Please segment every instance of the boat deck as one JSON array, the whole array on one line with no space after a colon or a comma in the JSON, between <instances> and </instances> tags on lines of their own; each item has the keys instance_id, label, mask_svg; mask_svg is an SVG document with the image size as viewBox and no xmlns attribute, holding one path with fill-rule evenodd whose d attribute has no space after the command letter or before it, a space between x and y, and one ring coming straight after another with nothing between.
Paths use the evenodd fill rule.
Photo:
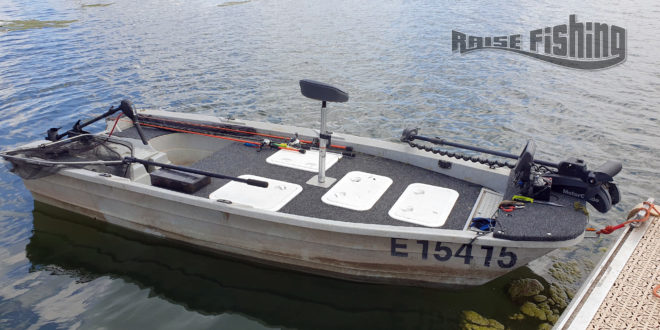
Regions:
<instances>
[{"instance_id":1,"label":"boat deck","mask_svg":"<svg viewBox=\"0 0 660 330\"><path fill-rule=\"evenodd\" d=\"M554 328L558 329L660 329L660 297L655 297L652 292L653 288L660 283L660 217L652 216L638 228L627 227L612 248L586 282L568 307Z\"/></svg>"},{"instance_id":2,"label":"boat deck","mask_svg":"<svg viewBox=\"0 0 660 330\"><path fill-rule=\"evenodd\" d=\"M269 164L265 160L278 150L266 148L258 153L257 148L246 146L240 142L217 139L218 149L211 155L194 163L185 165L198 169L231 176L238 176L247 174L302 185L303 191L278 211L285 213L348 222L411 227L424 227L419 225L394 219L387 213L409 184L418 182L451 189L458 192L459 196L442 229L463 230L478 199L482 186L474 184L432 171L391 160L357 152L355 157L343 157L334 165L327 170L326 175L339 180L350 171L360 171L388 177L393 180L392 184L369 211L357 211L322 203L321 198L329 189L310 185L306 183L315 173ZM498 238L527 241L556 241L572 239L581 236L587 223L588 216L575 210L573 205L579 199L566 195L553 193L551 201L564 205L564 207L530 204L526 208L517 210L510 214L498 216L494 236ZM205 198L229 181L212 178L210 183L193 194ZM148 140L167 134L172 134L172 131L145 127L144 132ZM115 135L126 137L138 138L133 127ZM503 196L509 200L516 191L511 185Z\"/></svg>"},{"instance_id":3,"label":"boat deck","mask_svg":"<svg viewBox=\"0 0 660 330\"><path fill-rule=\"evenodd\" d=\"M389 218L388 211L409 184L419 182L456 190L459 196L447 221L442 228L453 229L463 229L482 187L420 168L412 167L403 163L359 153L354 157L343 157L326 172L327 176L340 179L350 171L360 171L390 177L394 182L369 211L357 211L322 203L321 198L329 189L305 184L315 173L269 164L265 160L277 150L267 148L259 152L255 149L236 142L228 142L223 148L212 155L190 166L194 168L234 176L249 174L297 184L303 186L303 191L279 211L281 212L325 219L375 224L381 224L407 226L418 226L411 223ZM212 179L212 183L198 191L195 195L205 197L228 182L228 180Z\"/></svg>"}]
</instances>

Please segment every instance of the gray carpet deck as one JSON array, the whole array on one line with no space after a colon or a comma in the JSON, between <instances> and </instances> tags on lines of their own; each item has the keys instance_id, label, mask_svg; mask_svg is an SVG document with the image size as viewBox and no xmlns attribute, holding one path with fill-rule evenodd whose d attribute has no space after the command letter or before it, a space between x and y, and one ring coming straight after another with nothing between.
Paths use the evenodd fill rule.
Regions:
<instances>
[{"instance_id":1,"label":"gray carpet deck","mask_svg":"<svg viewBox=\"0 0 660 330\"><path fill-rule=\"evenodd\" d=\"M574 203L578 202L584 205L584 201L574 197L563 194L552 192L550 201L564 206L560 207L538 204L527 204L525 208L516 210L508 216L504 215L499 216L495 228L494 237L504 239L530 241L557 241L575 238L584 233L588 220L588 216L581 211L575 210ZM504 198L509 199L516 194L516 190L511 183Z\"/></svg>"},{"instance_id":2,"label":"gray carpet deck","mask_svg":"<svg viewBox=\"0 0 660 330\"><path fill-rule=\"evenodd\" d=\"M279 211L286 213L340 221L405 226L418 226L407 222L403 222L389 217L388 211L409 184L419 182L453 189L459 192L459 197L446 223L442 228L462 229L478 196L481 187L424 169L411 167L399 162L363 154L359 154L355 157L344 157L326 172L327 176L340 179L350 171L360 171L390 177L394 182L369 211L356 211L326 204L321 201L321 197L329 190L305 184L315 173L298 170L266 163L266 158L277 151L273 149L266 149L260 152L253 148L232 142L227 144L220 150L209 157L195 163L191 167L203 170L234 176L250 174L298 184L303 187L303 191ZM225 184L228 180L213 179L211 184L198 191L195 195L205 197Z\"/></svg>"},{"instance_id":3,"label":"gray carpet deck","mask_svg":"<svg viewBox=\"0 0 660 330\"><path fill-rule=\"evenodd\" d=\"M452 189L459 191L459 197L443 229L462 229L465 224L482 186L472 184L434 172L390 160L359 153L355 158L345 157L327 171L327 176L340 179L348 172L357 170L374 174L390 177L394 182L376 204L369 211L356 211L325 204L320 200L326 189L305 184L315 173L268 164L265 159L277 151L270 148L259 152L240 143L218 140L218 143L224 145L219 151L204 159L193 164L194 168L232 176L250 174L298 184L303 187L303 191L279 211L281 212L326 219L362 223L416 227L420 226L391 218L387 213L403 191L410 183L420 182ZM500 212L493 236L504 239L532 241L540 240L553 241L569 239L577 237L584 232L588 217L582 213L574 210L573 203L581 200L563 194L553 193L551 200L565 206L557 207L535 204L516 210L508 216ZM211 184L196 192L196 196L205 197L229 181L213 178ZM170 132L157 129L144 128L148 139ZM137 138L136 130L130 129L116 135ZM514 192L512 185L505 197L510 199Z\"/></svg>"}]
</instances>

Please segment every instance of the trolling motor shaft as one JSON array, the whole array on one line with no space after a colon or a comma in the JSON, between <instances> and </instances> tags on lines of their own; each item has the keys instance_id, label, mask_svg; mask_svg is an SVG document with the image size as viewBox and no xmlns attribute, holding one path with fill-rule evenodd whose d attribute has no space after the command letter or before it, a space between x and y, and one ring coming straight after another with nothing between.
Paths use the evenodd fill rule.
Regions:
<instances>
[{"instance_id":1,"label":"trolling motor shaft","mask_svg":"<svg viewBox=\"0 0 660 330\"><path fill-rule=\"evenodd\" d=\"M414 140L419 140L433 143L439 145L445 145L459 148L467 150L470 150L506 158L518 160L519 156L513 154L484 148L475 146L471 146L449 141L439 138L433 138L417 135L419 131L419 128L411 129L404 129L404 130L400 139L403 142L410 142ZM559 167L557 163L535 159L534 163L555 168Z\"/></svg>"},{"instance_id":2,"label":"trolling motor shaft","mask_svg":"<svg viewBox=\"0 0 660 330\"><path fill-rule=\"evenodd\" d=\"M119 107L115 108L111 106L109 110L98 116L83 122L79 120L73 125L72 129L60 134L57 133L60 128L50 128L47 132L46 140L57 141L66 136L71 137L83 134L89 134L82 129L100 120L108 117L120 111L133 122L138 134L144 145L148 145L147 139L146 139L139 123L134 109L132 103L128 100L121 100Z\"/></svg>"}]
</instances>

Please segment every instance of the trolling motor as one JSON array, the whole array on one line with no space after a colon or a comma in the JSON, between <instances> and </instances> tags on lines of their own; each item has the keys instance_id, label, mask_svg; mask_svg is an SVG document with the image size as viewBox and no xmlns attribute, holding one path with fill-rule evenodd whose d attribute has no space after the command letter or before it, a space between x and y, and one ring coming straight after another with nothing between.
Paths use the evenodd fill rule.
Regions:
<instances>
[{"instance_id":1,"label":"trolling motor","mask_svg":"<svg viewBox=\"0 0 660 330\"><path fill-rule=\"evenodd\" d=\"M64 133L58 134L58 130L61 128L50 128L47 132L46 139L50 141L57 141L66 136L71 137L83 134L89 134L89 132L84 131L83 128L92 124L100 120L108 117L120 111L133 122L138 134L144 145L148 145L148 143L139 124L136 114L131 102L128 100L121 100L119 107L115 108L111 106L109 110L102 114L96 117L83 122L79 120L74 124L72 128Z\"/></svg>"},{"instance_id":2,"label":"trolling motor","mask_svg":"<svg viewBox=\"0 0 660 330\"><path fill-rule=\"evenodd\" d=\"M520 155L516 155L452 142L439 138L431 138L418 135L419 128L412 129L408 128L403 131L400 141L407 143L413 147L438 154L493 166L507 166L512 168L511 178L519 194L541 200L548 200L550 191L554 191L588 201L598 212L605 213L620 201L620 193L612 178L622 170L622 163L617 161L608 161L591 172L582 159L571 158L557 163L534 159L536 147L533 140L528 140ZM473 156L466 156L459 153L452 153L413 143L414 140L426 141L438 145L446 145L517 160L515 165L495 161ZM546 170L540 170L541 166Z\"/></svg>"}]
</instances>

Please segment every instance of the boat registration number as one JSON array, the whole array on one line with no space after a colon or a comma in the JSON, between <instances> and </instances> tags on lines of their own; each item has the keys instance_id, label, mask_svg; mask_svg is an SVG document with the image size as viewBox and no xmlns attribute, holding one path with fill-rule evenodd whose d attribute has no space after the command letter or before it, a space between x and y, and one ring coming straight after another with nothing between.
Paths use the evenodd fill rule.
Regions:
<instances>
[{"instance_id":1,"label":"boat registration number","mask_svg":"<svg viewBox=\"0 0 660 330\"><path fill-rule=\"evenodd\" d=\"M462 260L467 265L479 263L486 267L490 267L494 265L501 268L513 268L517 261L517 256L513 251L508 251L506 247L496 247L485 245L474 246L471 244L464 244L460 245L452 243L435 242L424 240L410 240L398 238L391 238L391 256L396 257L408 258L410 253L415 253L420 254L423 260L433 260L441 262L446 262L453 258ZM478 255L477 261L475 261L475 255Z\"/></svg>"}]
</instances>

